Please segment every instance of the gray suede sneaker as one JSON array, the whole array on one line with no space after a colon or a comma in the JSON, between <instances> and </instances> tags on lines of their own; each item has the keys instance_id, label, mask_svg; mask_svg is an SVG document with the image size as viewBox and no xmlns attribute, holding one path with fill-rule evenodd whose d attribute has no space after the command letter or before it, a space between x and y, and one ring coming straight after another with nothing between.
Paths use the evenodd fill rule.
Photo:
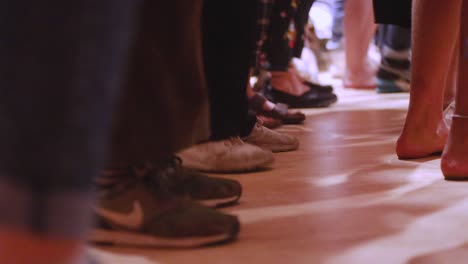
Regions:
<instances>
[{"instance_id":1,"label":"gray suede sneaker","mask_svg":"<svg viewBox=\"0 0 468 264\"><path fill-rule=\"evenodd\" d=\"M245 172L266 168L272 164L274 160L273 154L269 151L254 145L245 143L238 137L220 141L211 141L193 146L177 154L183 161L184 166L198 171L226 173Z\"/></svg>"},{"instance_id":2,"label":"gray suede sneaker","mask_svg":"<svg viewBox=\"0 0 468 264\"><path fill-rule=\"evenodd\" d=\"M117 175L113 174L100 177L97 182L99 199L99 203L96 209L97 221L97 226L91 237L91 242L111 244L126 246L151 247L196 247L234 240L237 236L240 228L239 222L235 216L226 215L204 206L178 198L174 197L170 189L162 181L156 182L146 174L138 176L127 174Z\"/></svg>"},{"instance_id":3,"label":"gray suede sneaker","mask_svg":"<svg viewBox=\"0 0 468 264\"><path fill-rule=\"evenodd\" d=\"M242 188L239 182L235 180L226 179L218 177L211 177L195 171L183 167L181 159L175 156L138 167L124 167L108 169L102 173L116 177L127 177L132 175L135 177L147 176L153 183L159 186L165 186L170 195L173 196L193 201L209 207L221 207L235 204L240 199L242 192Z\"/></svg>"},{"instance_id":4,"label":"gray suede sneaker","mask_svg":"<svg viewBox=\"0 0 468 264\"><path fill-rule=\"evenodd\" d=\"M182 166L182 160L177 157L171 157L166 160L164 160L157 164L154 164L152 170L149 174L153 181L159 184L163 184L169 187L172 193L180 197L185 197L191 200L206 206L215 207L220 207L234 204L240 199L242 192L242 187L238 181L217 177L211 177Z\"/></svg>"},{"instance_id":5,"label":"gray suede sneaker","mask_svg":"<svg viewBox=\"0 0 468 264\"><path fill-rule=\"evenodd\" d=\"M298 139L292 136L269 129L265 127L258 122L254 127L251 133L247 137L241 138L246 142L274 152L281 152L292 151L298 149L299 145Z\"/></svg>"}]
</instances>

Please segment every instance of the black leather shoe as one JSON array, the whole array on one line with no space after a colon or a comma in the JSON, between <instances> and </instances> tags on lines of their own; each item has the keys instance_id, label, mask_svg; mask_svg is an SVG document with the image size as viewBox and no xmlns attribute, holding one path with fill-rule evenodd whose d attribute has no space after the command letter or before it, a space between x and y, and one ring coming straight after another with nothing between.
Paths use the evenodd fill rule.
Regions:
<instances>
[{"instance_id":1,"label":"black leather shoe","mask_svg":"<svg viewBox=\"0 0 468 264\"><path fill-rule=\"evenodd\" d=\"M327 107L336 102L337 102L337 97L334 93L330 92L319 92L318 90L312 89L305 93L299 96L297 96L277 90L274 87L270 86L263 90L263 92L266 98L273 102L278 103L282 103L286 104L292 108L318 108Z\"/></svg>"},{"instance_id":2,"label":"black leather shoe","mask_svg":"<svg viewBox=\"0 0 468 264\"><path fill-rule=\"evenodd\" d=\"M308 86L312 90L316 90L323 93L332 93L333 91L333 87L330 85L322 85L306 81L303 83Z\"/></svg>"}]
</instances>

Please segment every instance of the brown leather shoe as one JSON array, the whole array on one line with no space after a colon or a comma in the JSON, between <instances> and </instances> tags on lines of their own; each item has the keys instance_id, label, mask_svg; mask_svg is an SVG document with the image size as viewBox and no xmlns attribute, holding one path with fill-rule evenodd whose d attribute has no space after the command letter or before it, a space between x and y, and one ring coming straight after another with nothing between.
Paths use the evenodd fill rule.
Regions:
<instances>
[{"instance_id":1,"label":"brown leather shoe","mask_svg":"<svg viewBox=\"0 0 468 264\"><path fill-rule=\"evenodd\" d=\"M274 129L279 127L284 124L283 123L280 119L276 119L271 117L269 117L262 115L257 115L257 120L259 120L263 125L264 126L270 129Z\"/></svg>"},{"instance_id":2,"label":"brown leather shoe","mask_svg":"<svg viewBox=\"0 0 468 264\"><path fill-rule=\"evenodd\" d=\"M263 108L264 105L267 100L265 97L259 94L255 94L254 96L249 99L249 108L253 111L258 115L268 117L279 120L284 124L298 124L303 123L306 117L302 112L298 111L289 110L287 105L278 102L272 110L267 110ZM264 122L263 124L267 127L271 128Z\"/></svg>"}]
</instances>

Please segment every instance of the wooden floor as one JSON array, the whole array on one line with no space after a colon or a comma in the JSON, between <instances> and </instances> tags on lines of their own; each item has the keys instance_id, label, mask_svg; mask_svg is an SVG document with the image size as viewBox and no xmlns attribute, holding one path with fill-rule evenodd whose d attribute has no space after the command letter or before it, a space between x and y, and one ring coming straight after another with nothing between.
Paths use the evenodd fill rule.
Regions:
<instances>
[{"instance_id":1,"label":"wooden floor","mask_svg":"<svg viewBox=\"0 0 468 264\"><path fill-rule=\"evenodd\" d=\"M206 264L215 263L232 264L236 263L301 264L321 263L330 264L392 264L409 263L413 264L468 263L468 215L468 183L443 181L439 166L439 157L413 161L399 161L394 154L395 142L403 123L408 102L408 94L378 95L372 91L343 90L338 87L340 102L331 108L318 110L307 110L308 119L304 125L284 127L281 131L297 136L302 144L298 151L276 155L277 160L272 170L249 174L222 176L239 180L244 188L244 194L240 204L224 211L238 215L242 223L242 230L238 241L229 245L191 250L169 250L155 249L147 250L106 248L102 249L118 253L142 255L151 261L162 263ZM126 260L114 263L139 264L144 262Z\"/></svg>"}]
</instances>

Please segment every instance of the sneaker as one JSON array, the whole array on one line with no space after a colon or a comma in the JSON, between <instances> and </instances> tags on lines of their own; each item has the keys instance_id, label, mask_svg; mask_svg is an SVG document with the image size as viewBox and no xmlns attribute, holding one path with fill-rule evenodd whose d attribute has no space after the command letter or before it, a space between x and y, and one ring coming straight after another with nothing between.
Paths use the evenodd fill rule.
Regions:
<instances>
[{"instance_id":1,"label":"sneaker","mask_svg":"<svg viewBox=\"0 0 468 264\"><path fill-rule=\"evenodd\" d=\"M381 64L376 75L377 77L377 85L376 89L377 93L393 93L410 92L410 85L409 68L404 68L400 69L395 66L391 67L391 66ZM408 59L404 60L398 59L393 59L393 63L399 62L399 64L404 65L410 63ZM385 60L390 60L390 58L386 58ZM408 54L405 55L408 56Z\"/></svg>"},{"instance_id":2,"label":"sneaker","mask_svg":"<svg viewBox=\"0 0 468 264\"><path fill-rule=\"evenodd\" d=\"M178 157L174 156L159 164L155 164L153 171L149 175L152 179L160 184L161 180L165 185L169 186L172 193L180 197L186 197L193 201L197 202L203 205L211 207L220 207L234 204L240 199L242 192L242 188L239 181L216 177L211 177L182 166L182 160Z\"/></svg>"},{"instance_id":3,"label":"sneaker","mask_svg":"<svg viewBox=\"0 0 468 264\"><path fill-rule=\"evenodd\" d=\"M97 182L99 203L95 211L97 223L96 227L90 239L92 242L125 246L150 247L196 247L234 240L237 236L240 228L239 220L234 216L223 214L213 209L188 201L172 197L171 192L161 181L156 182L146 175L137 176L128 174L122 174L117 177L105 175L100 177Z\"/></svg>"},{"instance_id":4,"label":"sneaker","mask_svg":"<svg viewBox=\"0 0 468 264\"><path fill-rule=\"evenodd\" d=\"M388 79L377 78L377 85L376 89L377 93L396 93L409 92L410 90L410 83L408 80L400 79Z\"/></svg>"},{"instance_id":5,"label":"sneaker","mask_svg":"<svg viewBox=\"0 0 468 264\"><path fill-rule=\"evenodd\" d=\"M254 127L252 131L248 136L243 138L244 142L256 145L262 148L267 149L273 152L283 152L297 150L299 146L299 142L298 139L292 136L268 129L259 123L257 123Z\"/></svg>"},{"instance_id":6,"label":"sneaker","mask_svg":"<svg viewBox=\"0 0 468 264\"><path fill-rule=\"evenodd\" d=\"M220 141L211 141L193 146L177 154L182 160L184 165L188 168L200 171L209 172L230 173L252 171L265 168L272 164L274 160L273 154L269 151L263 149L259 147L243 142L239 137L229 139Z\"/></svg>"}]
</instances>

